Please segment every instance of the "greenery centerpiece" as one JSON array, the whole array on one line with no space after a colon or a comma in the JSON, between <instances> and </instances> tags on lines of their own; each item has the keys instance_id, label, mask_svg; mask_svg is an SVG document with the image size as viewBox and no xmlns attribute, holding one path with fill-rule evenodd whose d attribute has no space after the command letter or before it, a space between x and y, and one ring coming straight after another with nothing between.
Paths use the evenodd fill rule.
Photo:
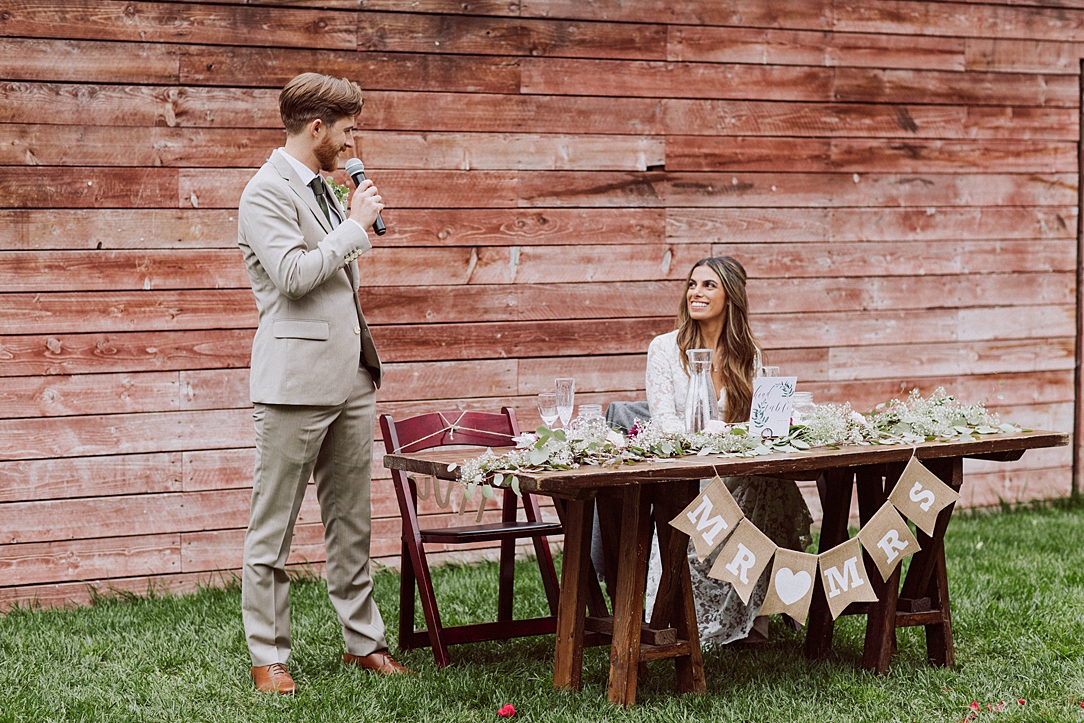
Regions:
<instances>
[{"instance_id":1,"label":"greenery centerpiece","mask_svg":"<svg viewBox=\"0 0 1084 723\"><path fill-rule=\"evenodd\" d=\"M896 399L880 404L867 415L854 411L849 403L816 405L783 437L763 438L748 434L748 425L713 422L703 432L689 433L668 431L655 422L637 422L627 437L609 428L603 419L577 420L566 430L553 430L546 426L516 438L516 449L499 456L488 449L481 455L453 467L460 466L460 482L465 485L468 498L479 487L486 498L494 497L493 486L509 486L519 495L519 482L516 472L572 469L584 465L616 465L695 454L750 457L780 452L795 453L818 447L838 448L847 445L909 445L938 440L944 441L1002 433L1024 432L1016 425L1001 423L997 414L986 410L983 403L964 404L938 387L929 397L922 397L916 388L904 401Z\"/></svg>"}]
</instances>

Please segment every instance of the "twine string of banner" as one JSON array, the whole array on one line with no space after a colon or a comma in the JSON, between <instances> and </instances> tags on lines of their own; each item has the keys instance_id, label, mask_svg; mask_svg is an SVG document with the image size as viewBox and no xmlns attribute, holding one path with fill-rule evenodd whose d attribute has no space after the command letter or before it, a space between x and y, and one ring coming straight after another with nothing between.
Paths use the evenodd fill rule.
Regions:
<instances>
[{"instance_id":1,"label":"twine string of banner","mask_svg":"<svg viewBox=\"0 0 1084 723\"><path fill-rule=\"evenodd\" d=\"M447 433L449 443L455 443L455 433L464 431L501 437L507 436L511 442L511 435L505 435L489 430L479 429L460 424L469 411L462 411L454 421L449 421L442 411L436 413L445 426L410 442L407 446L411 446L434 438L438 438ZM456 480L449 480L443 499L441 499L439 479L427 475L423 477L423 489L417 492L419 498L425 500L429 498L431 479L435 501L440 509L447 509L451 501L452 490L456 485ZM479 506L475 518L475 523L481 523L485 507L486 496L481 494ZM465 512L469 499L465 488L462 503L458 512L461 516ZM401 453L403 444L394 449L392 453Z\"/></svg>"},{"instance_id":2,"label":"twine string of banner","mask_svg":"<svg viewBox=\"0 0 1084 723\"><path fill-rule=\"evenodd\" d=\"M431 486L434 498L437 504L440 509L447 509L451 501L451 494L453 489L456 485L456 480L448 480L448 484L442 500L441 493L440 480L430 475L426 475L422 477L423 483L421 489L417 489L417 497L423 500L427 500L430 495ZM416 489L418 483L414 477L410 478L415 481Z\"/></svg>"},{"instance_id":3,"label":"twine string of banner","mask_svg":"<svg viewBox=\"0 0 1084 723\"><path fill-rule=\"evenodd\" d=\"M467 431L476 433L501 437L508 437L510 442L512 439L511 435L505 435L489 430L478 429L459 424L469 412L464 410L454 421L449 422L442 412L436 412L445 426L431 433L410 442L407 446L412 446L416 444L442 435L447 432L449 437L449 442L454 443L454 436L457 431ZM402 452L402 444L391 451L394 455Z\"/></svg>"}]
</instances>

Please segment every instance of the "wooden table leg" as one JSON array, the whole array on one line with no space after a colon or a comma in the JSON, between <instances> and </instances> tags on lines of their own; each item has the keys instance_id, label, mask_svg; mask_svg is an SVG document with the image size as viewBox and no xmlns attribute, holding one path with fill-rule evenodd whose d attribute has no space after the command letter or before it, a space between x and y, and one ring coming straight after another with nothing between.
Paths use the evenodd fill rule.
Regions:
<instances>
[{"instance_id":1,"label":"wooden table leg","mask_svg":"<svg viewBox=\"0 0 1084 723\"><path fill-rule=\"evenodd\" d=\"M882 580L879 570L869 554L863 550L863 557L867 578L879 599L868 606L862 668L883 674L887 673L891 657L895 632L895 620L899 591L900 569L898 565L887 581ZM861 524L866 525L887 500L886 488L893 488L903 468L896 465L889 471L884 464L856 469L856 482Z\"/></svg>"},{"instance_id":2,"label":"wooden table leg","mask_svg":"<svg viewBox=\"0 0 1084 723\"><path fill-rule=\"evenodd\" d=\"M918 530L916 536L922 549L912 557L909 569L899 597L910 599L928 598L929 613L917 615L911 625L922 624L926 628L927 648L927 657L931 664L949 667L954 666L954 654L950 607L944 551L944 537L955 505L949 505L939 513L932 537ZM963 461L960 457L926 461L926 466L943 481L955 490L959 491L963 480Z\"/></svg>"},{"instance_id":3,"label":"wooden table leg","mask_svg":"<svg viewBox=\"0 0 1084 723\"><path fill-rule=\"evenodd\" d=\"M616 593L614 601L614 629L612 642L608 697L611 702L626 707L635 704L640 647L646 566L650 537L650 516L642 485L631 485L625 488L622 513L621 536Z\"/></svg>"},{"instance_id":4,"label":"wooden table leg","mask_svg":"<svg viewBox=\"0 0 1084 723\"><path fill-rule=\"evenodd\" d=\"M823 513L818 553L823 553L848 539L847 530L854 475L854 470L849 468L826 470L818 481ZM821 581L820 575L816 575L813 596L808 617L805 650L806 657L813 659L824 659L830 650L834 631L834 624Z\"/></svg>"},{"instance_id":5,"label":"wooden table leg","mask_svg":"<svg viewBox=\"0 0 1084 723\"><path fill-rule=\"evenodd\" d=\"M558 610L554 672L554 687L579 691L581 685L585 612L587 601L588 573L590 569L590 543L593 505L591 501L573 500L566 503L564 549L561 587Z\"/></svg>"},{"instance_id":6,"label":"wooden table leg","mask_svg":"<svg viewBox=\"0 0 1084 723\"><path fill-rule=\"evenodd\" d=\"M946 561L942 542L937 559L935 572L927 591L934 609L940 611L941 621L937 623L925 626L927 649L927 659L932 664L947 668L954 667L954 652L947 578Z\"/></svg>"},{"instance_id":7,"label":"wooden table leg","mask_svg":"<svg viewBox=\"0 0 1084 723\"><path fill-rule=\"evenodd\" d=\"M675 657L678 688L682 693L700 693L707 690L700 647L688 558L688 536L672 527L668 522L678 515L699 491L699 483L695 481L679 492L676 482L667 488L667 501L655 500L656 528L658 532L662 569L660 583L651 617L651 628L658 629L674 626L679 640L686 640L689 644L689 654Z\"/></svg>"}]
</instances>

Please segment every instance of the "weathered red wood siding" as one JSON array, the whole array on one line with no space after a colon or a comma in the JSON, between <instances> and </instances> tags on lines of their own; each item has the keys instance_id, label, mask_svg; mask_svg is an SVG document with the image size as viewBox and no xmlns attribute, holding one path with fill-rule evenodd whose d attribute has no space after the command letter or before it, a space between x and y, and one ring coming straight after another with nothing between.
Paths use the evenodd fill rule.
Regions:
<instances>
[{"instance_id":1,"label":"weathered red wood siding","mask_svg":"<svg viewBox=\"0 0 1084 723\"><path fill-rule=\"evenodd\" d=\"M748 267L755 328L770 358L822 401L851 401L860 409L916 386L925 393L940 385L1030 427L1070 431L1073 425L1079 61L1084 52L1084 2L921 2L909 0L689 0L477 0L260 0L211 3L95 0L9 0L0 4L0 608L36 597L45 604L87 599L87 580L142 592L153 581L179 590L239 566L253 461L246 371L255 310L235 240L235 208L242 186L281 139L277 91L295 73L313 69L354 78L368 91L359 150L388 202L388 233L363 260L363 303L389 368L379 408L400 415L437 408L517 406L526 425L535 422L532 398L558 375L576 376L584 403L641 398L646 343L671 328L683 277L693 261L710 254L734 254ZM1067 448L1032 452L1017 464L970 463L966 503L1065 495L1069 488L1071 453ZM376 447L373 554L392 563L399 547L394 499ZM318 509L309 501L302 510L293 562L323 560Z\"/></svg>"}]
</instances>

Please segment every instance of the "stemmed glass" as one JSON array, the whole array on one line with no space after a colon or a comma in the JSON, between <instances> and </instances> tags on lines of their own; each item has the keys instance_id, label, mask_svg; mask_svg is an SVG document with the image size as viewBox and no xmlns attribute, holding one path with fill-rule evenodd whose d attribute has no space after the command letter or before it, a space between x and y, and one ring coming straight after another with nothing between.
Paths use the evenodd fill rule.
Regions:
<instances>
[{"instance_id":1,"label":"stemmed glass","mask_svg":"<svg viewBox=\"0 0 1084 723\"><path fill-rule=\"evenodd\" d=\"M555 381L557 410L563 428L567 428L569 422L572 416L574 405L574 395L575 381L571 378L557 378Z\"/></svg>"},{"instance_id":2,"label":"stemmed glass","mask_svg":"<svg viewBox=\"0 0 1084 723\"><path fill-rule=\"evenodd\" d=\"M758 371L757 377L776 377L780 375L780 368L777 366L761 366Z\"/></svg>"},{"instance_id":3,"label":"stemmed glass","mask_svg":"<svg viewBox=\"0 0 1084 723\"><path fill-rule=\"evenodd\" d=\"M546 426L552 429L554 422L558 419L557 396L555 393L541 393L537 395L537 405L538 411L543 422Z\"/></svg>"}]
</instances>

